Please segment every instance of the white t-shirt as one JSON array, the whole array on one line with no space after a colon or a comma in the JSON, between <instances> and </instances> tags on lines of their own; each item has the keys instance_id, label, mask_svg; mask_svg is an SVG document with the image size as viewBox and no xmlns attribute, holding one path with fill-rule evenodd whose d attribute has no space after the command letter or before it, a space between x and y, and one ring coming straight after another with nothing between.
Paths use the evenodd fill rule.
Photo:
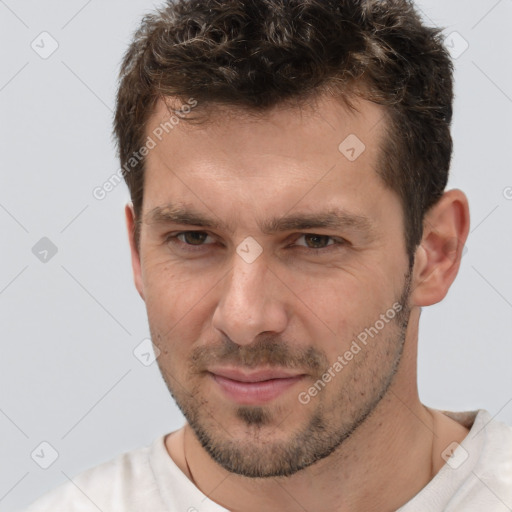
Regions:
<instances>
[{"instance_id":1,"label":"white t-shirt","mask_svg":"<svg viewBox=\"0 0 512 512\"><path fill-rule=\"evenodd\" d=\"M161 436L148 446L125 453L110 461L88 470L44 495L31 505L25 512L143 512L229 512L202 493L177 466L167 452L164 443L165 436ZM510 512L512 508L512 427L493 419L486 410L464 413L445 413L471 429L468 435L455 449L452 456L427 486L409 502L400 508L398 512Z\"/></svg>"}]
</instances>

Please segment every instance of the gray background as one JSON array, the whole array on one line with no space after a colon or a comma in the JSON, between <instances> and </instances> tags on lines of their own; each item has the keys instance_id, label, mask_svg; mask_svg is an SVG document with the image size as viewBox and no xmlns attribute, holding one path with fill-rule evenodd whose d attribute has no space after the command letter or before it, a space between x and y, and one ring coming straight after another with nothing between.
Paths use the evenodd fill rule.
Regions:
<instances>
[{"instance_id":1,"label":"gray background","mask_svg":"<svg viewBox=\"0 0 512 512\"><path fill-rule=\"evenodd\" d=\"M0 299L1 356L0 365L0 511L9 511L26 505L42 493L82 471L127 450L150 443L157 436L180 427L184 421L168 393L155 364L146 367L132 352L149 335L144 306L133 285L122 209L129 195L123 183L99 201L91 193L119 169L110 134L119 61L142 14L159 5L147 0L0 1L0 31L2 58L0 69L1 147L0 225L1 232ZM424 0L418 4L431 24L443 26L456 58L455 151L450 186L461 188L469 195L472 218L471 232L458 278L443 303L423 310L420 329L419 382L422 401L433 407L455 410L487 408L495 418L512 424L512 266L512 176L510 164L512 97L512 0ZM59 454L48 470L39 466L52 463L52 450L41 442L48 442ZM52 49L53 39L59 48L45 59L39 55ZM59 251L53 256L48 241L38 242L46 236Z\"/></svg>"}]
</instances>

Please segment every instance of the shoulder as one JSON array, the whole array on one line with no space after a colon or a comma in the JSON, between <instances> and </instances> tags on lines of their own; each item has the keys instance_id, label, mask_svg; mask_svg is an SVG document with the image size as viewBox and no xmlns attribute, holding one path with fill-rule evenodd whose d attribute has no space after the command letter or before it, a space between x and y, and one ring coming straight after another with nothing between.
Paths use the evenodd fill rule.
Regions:
<instances>
[{"instance_id":1,"label":"shoulder","mask_svg":"<svg viewBox=\"0 0 512 512\"><path fill-rule=\"evenodd\" d=\"M512 427L496 419L485 410L479 410L466 440L462 443L463 451L460 465L448 470L455 473L465 470L466 463L469 468L467 475L450 505L447 510L476 510L497 511L508 510L512 503Z\"/></svg>"},{"instance_id":2,"label":"shoulder","mask_svg":"<svg viewBox=\"0 0 512 512\"><path fill-rule=\"evenodd\" d=\"M24 512L80 512L104 510L115 510L120 512L140 510L140 495L143 494L146 501L152 494L158 499L158 490L151 471L149 460L150 451L159 443L164 441L159 437L152 445L139 448L123 453L108 461L89 469L70 479L47 493L30 505Z\"/></svg>"},{"instance_id":3,"label":"shoulder","mask_svg":"<svg viewBox=\"0 0 512 512\"><path fill-rule=\"evenodd\" d=\"M446 463L428 485L399 510L403 512L432 511L459 512L505 512L511 510L512 500L512 427L499 421L484 410L457 413L446 411L441 411L470 430L467 435L460 443L453 443L448 447L444 456Z\"/></svg>"},{"instance_id":4,"label":"shoulder","mask_svg":"<svg viewBox=\"0 0 512 512\"><path fill-rule=\"evenodd\" d=\"M474 476L484 484L489 484L491 489L509 500L512 506L512 426L504 423L494 418L486 411L480 411L470 435L475 439L481 436L483 437L482 450L477 464L474 469Z\"/></svg>"}]
</instances>

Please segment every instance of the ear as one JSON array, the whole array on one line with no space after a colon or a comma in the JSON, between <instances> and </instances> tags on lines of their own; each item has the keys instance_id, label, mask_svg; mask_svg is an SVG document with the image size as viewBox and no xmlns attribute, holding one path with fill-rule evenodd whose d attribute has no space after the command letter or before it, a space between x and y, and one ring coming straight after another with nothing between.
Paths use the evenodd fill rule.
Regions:
<instances>
[{"instance_id":1,"label":"ear","mask_svg":"<svg viewBox=\"0 0 512 512\"><path fill-rule=\"evenodd\" d=\"M144 301L143 285L140 256L135 237L135 214L132 203L130 203L125 206L125 215L131 253L131 259L134 281L137 290Z\"/></svg>"},{"instance_id":2,"label":"ear","mask_svg":"<svg viewBox=\"0 0 512 512\"><path fill-rule=\"evenodd\" d=\"M440 200L427 212L424 222L424 230L422 240L415 253L414 276L412 285L411 302L417 306L427 306L440 302L446 295L458 272L469 230L469 209L467 197L462 191L455 189L444 193Z\"/></svg>"}]
</instances>

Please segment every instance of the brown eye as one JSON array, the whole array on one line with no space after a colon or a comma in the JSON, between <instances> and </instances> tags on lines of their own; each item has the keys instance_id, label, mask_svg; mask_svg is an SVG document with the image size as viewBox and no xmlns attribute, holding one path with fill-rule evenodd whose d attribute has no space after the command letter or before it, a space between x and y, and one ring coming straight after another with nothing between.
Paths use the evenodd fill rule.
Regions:
<instances>
[{"instance_id":1,"label":"brown eye","mask_svg":"<svg viewBox=\"0 0 512 512\"><path fill-rule=\"evenodd\" d=\"M328 251L345 248L345 246L350 245L346 240L340 237L336 237L311 233L304 234L301 234L295 241L294 245L304 251L308 251L314 254L322 254Z\"/></svg>"},{"instance_id":2,"label":"brown eye","mask_svg":"<svg viewBox=\"0 0 512 512\"><path fill-rule=\"evenodd\" d=\"M204 232L196 231L189 231L187 232L181 233L179 236L183 237L183 241L188 244L191 245L200 245L205 241L208 236L208 234Z\"/></svg>"},{"instance_id":3,"label":"brown eye","mask_svg":"<svg viewBox=\"0 0 512 512\"><path fill-rule=\"evenodd\" d=\"M306 234L308 235L304 235L304 238L308 247L314 249L320 249L326 247L331 239L332 238L326 235Z\"/></svg>"},{"instance_id":4,"label":"brown eye","mask_svg":"<svg viewBox=\"0 0 512 512\"><path fill-rule=\"evenodd\" d=\"M185 231L181 232L169 234L165 237L165 243L169 245L173 251L184 254L187 253L206 253L218 246L214 237L203 231Z\"/></svg>"}]
</instances>

